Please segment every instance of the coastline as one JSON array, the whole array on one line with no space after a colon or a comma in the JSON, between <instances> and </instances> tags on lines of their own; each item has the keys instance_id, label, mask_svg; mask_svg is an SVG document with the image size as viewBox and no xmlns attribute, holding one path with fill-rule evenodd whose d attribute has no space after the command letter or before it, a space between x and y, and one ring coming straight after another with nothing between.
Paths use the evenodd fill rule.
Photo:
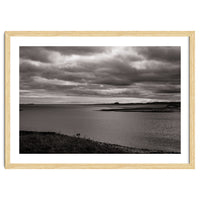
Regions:
<instances>
[{"instance_id":1,"label":"coastline","mask_svg":"<svg viewBox=\"0 0 200 200\"><path fill-rule=\"evenodd\" d=\"M53 132L46 132L26 131L20 130L20 154L65 154L69 153L78 154L131 154L175 154L175 152L169 152L165 151L155 150L136 148L124 146L102 142L95 141L87 138L83 138L78 136L70 136L57 133Z\"/></svg>"},{"instance_id":2,"label":"coastline","mask_svg":"<svg viewBox=\"0 0 200 200\"><path fill-rule=\"evenodd\" d=\"M179 102L175 102L163 103L156 102L158 103L154 103L138 104L131 104L129 105L117 104L118 106L113 107L115 108L109 108L99 110L101 111L107 111L124 112L180 112L180 106L181 106ZM133 107L137 105L138 107Z\"/></svg>"}]
</instances>

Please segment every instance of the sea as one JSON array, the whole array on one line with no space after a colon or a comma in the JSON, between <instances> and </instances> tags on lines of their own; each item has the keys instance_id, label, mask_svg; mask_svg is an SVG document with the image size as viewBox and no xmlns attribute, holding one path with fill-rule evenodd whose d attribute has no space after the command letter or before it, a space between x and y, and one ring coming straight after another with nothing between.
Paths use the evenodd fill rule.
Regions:
<instances>
[{"instance_id":1,"label":"sea","mask_svg":"<svg viewBox=\"0 0 200 200\"><path fill-rule=\"evenodd\" d=\"M58 133L74 136L80 133L80 137L87 138L97 141L144 149L167 151L179 153L181 148L180 143L181 136L180 131L180 111L172 112L143 112L103 111L101 110L119 108L119 105L95 105L73 104L31 104L29 105L20 105L20 130L33 131L57 132ZM133 107L133 105L125 105L125 107L129 106ZM135 107L142 106L140 105L134 105Z\"/></svg>"}]
</instances>

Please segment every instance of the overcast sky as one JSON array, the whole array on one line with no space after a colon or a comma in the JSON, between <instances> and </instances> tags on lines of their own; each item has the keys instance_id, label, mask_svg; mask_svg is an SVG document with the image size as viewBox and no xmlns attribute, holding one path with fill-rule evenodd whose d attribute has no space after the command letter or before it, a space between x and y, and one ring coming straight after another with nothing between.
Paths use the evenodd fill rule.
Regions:
<instances>
[{"instance_id":1,"label":"overcast sky","mask_svg":"<svg viewBox=\"0 0 200 200\"><path fill-rule=\"evenodd\" d=\"M180 47L96 47L92 46L88 47L80 47L20 47L20 103L110 103L118 101L122 103L135 102L162 101L180 101Z\"/></svg>"}]
</instances>

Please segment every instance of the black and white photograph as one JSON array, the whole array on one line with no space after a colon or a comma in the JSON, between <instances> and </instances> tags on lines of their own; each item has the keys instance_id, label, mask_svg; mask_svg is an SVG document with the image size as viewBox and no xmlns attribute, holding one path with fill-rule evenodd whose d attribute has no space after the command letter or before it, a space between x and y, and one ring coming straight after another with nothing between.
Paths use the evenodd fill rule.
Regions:
<instances>
[{"instance_id":1,"label":"black and white photograph","mask_svg":"<svg viewBox=\"0 0 200 200\"><path fill-rule=\"evenodd\" d=\"M181 66L181 46L19 46L19 78L20 84L19 129L19 153L22 154L181 154Z\"/></svg>"},{"instance_id":2,"label":"black and white photograph","mask_svg":"<svg viewBox=\"0 0 200 200\"><path fill-rule=\"evenodd\" d=\"M0 200L137 200L200 200L200 144L200 122L200 86L200 1L194 0L177 1L143 0L96 1L92 0L64 0L50 1L33 0L27 1L1 0L0 5L0 17L1 49L0 53L1 69L1 82L0 86L1 98L1 135L0 152L1 156L0 173Z\"/></svg>"}]
</instances>

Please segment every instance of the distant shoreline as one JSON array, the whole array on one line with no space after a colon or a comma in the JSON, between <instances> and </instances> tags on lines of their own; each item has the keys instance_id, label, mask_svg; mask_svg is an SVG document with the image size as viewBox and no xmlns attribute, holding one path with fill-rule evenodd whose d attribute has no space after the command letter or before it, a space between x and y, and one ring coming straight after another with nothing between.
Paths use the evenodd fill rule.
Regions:
<instances>
[{"instance_id":1,"label":"distant shoreline","mask_svg":"<svg viewBox=\"0 0 200 200\"><path fill-rule=\"evenodd\" d=\"M175 104L179 105L182 103L178 101L176 102L177 101L170 102L172 101L164 101L162 102L144 102L128 103L121 103L117 102L111 103L72 103L74 102L70 103L44 103L40 104L36 103L29 103L23 104L25 103L20 103L20 106L27 105L31 106L38 105L117 105L115 106L120 105L153 105L157 104L161 105L166 104Z\"/></svg>"},{"instance_id":2,"label":"distant shoreline","mask_svg":"<svg viewBox=\"0 0 200 200\"><path fill-rule=\"evenodd\" d=\"M160 103L142 104L136 104L142 107L134 107L134 105L131 107L130 105L129 107L125 106L122 105L121 107L109 108L99 110L102 111L107 111L124 112L180 112L180 103L176 102L172 102L168 103Z\"/></svg>"},{"instance_id":3,"label":"distant shoreline","mask_svg":"<svg viewBox=\"0 0 200 200\"><path fill-rule=\"evenodd\" d=\"M101 104L20 104L20 111L23 111L23 108L46 106L70 106L70 105L75 106L106 106L106 108L98 109L95 111L104 111L123 112L180 112L181 107L181 103L179 102L160 102L142 103L124 103L114 102L116 103L107 104L109 103ZM140 106L142 107L137 107Z\"/></svg>"},{"instance_id":4,"label":"distant shoreline","mask_svg":"<svg viewBox=\"0 0 200 200\"><path fill-rule=\"evenodd\" d=\"M53 132L42 132L30 131L26 131L20 130L20 154L68 154L66 153L80 154L132 154L176 154L176 152L171 152L156 150L152 150L139 148L135 148L113 144L101 142L96 141L78 136L70 136L57 133Z\"/></svg>"}]
</instances>

